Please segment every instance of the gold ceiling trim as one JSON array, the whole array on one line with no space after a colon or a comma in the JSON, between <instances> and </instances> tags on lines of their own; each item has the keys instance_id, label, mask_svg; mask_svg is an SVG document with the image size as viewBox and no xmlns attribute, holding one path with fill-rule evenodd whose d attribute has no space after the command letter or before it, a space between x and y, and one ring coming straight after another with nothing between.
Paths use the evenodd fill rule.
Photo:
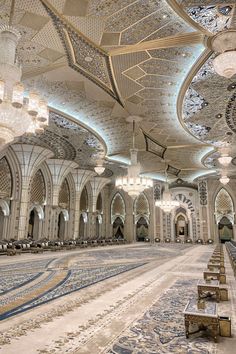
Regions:
<instances>
[{"instance_id":1,"label":"gold ceiling trim","mask_svg":"<svg viewBox=\"0 0 236 354\"><path fill-rule=\"evenodd\" d=\"M156 49L163 49L175 47L180 46L185 46L193 44L199 44L199 43L203 44L204 42L204 37L205 37L203 33L196 31L196 32L180 34L173 36L166 37L144 42L142 42L138 44L132 45L128 45L124 47L120 48L116 48L109 51L108 54L113 57L114 56L127 54Z\"/></svg>"},{"instance_id":2,"label":"gold ceiling trim","mask_svg":"<svg viewBox=\"0 0 236 354\"><path fill-rule=\"evenodd\" d=\"M183 103L186 92L190 85L194 77L200 69L209 58L211 56L212 52L210 49L206 49L192 67L190 71L184 81L180 89L177 100L177 113L178 119L181 125L187 133L194 137L197 141L202 141L199 139L189 131L184 123L182 116L182 111ZM202 146L210 146L212 145L207 145L203 143Z\"/></svg>"},{"instance_id":3,"label":"gold ceiling trim","mask_svg":"<svg viewBox=\"0 0 236 354\"><path fill-rule=\"evenodd\" d=\"M210 36L213 34L201 26L196 22L190 18L184 10L182 6L175 0L166 0L167 4L174 10L176 14L180 17L191 26L196 29L196 30L201 32L205 35Z\"/></svg>"}]
</instances>

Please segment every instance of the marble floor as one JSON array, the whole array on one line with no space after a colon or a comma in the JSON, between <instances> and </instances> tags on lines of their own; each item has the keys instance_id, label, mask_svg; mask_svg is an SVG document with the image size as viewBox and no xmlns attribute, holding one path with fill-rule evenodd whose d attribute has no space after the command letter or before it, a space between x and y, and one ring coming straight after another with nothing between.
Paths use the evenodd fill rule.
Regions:
<instances>
[{"instance_id":1,"label":"marble floor","mask_svg":"<svg viewBox=\"0 0 236 354\"><path fill-rule=\"evenodd\" d=\"M109 246L91 249L39 254L25 254L13 257L0 256L0 353L7 354L19 353L34 354L64 353L97 354L151 354L158 353L205 354L209 353L220 354L233 354L236 343L235 337L236 329L236 282L226 252L225 257L229 301L219 303L219 314L232 317L232 338L220 338L216 345L207 334L202 336L196 335L187 340L184 334L183 310L190 297L196 297L197 280L202 278L202 273L215 246L171 244L136 244L132 245Z\"/></svg>"}]
</instances>

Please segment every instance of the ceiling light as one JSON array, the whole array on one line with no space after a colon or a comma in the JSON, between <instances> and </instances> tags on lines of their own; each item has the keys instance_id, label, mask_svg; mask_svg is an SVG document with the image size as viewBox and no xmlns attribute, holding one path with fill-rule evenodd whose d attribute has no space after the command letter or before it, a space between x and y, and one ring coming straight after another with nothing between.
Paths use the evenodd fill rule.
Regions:
<instances>
[{"instance_id":1,"label":"ceiling light","mask_svg":"<svg viewBox=\"0 0 236 354\"><path fill-rule=\"evenodd\" d=\"M166 180L163 193L162 195L162 199L155 202L155 205L162 209L164 212L169 213L176 207L177 207L181 204L177 201L172 199L172 198L171 194L169 190L169 186L167 180L167 169L165 169Z\"/></svg>"},{"instance_id":2,"label":"ceiling light","mask_svg":"<svg viewBox=\"0 0 236 354\"><path fill-rule=\"evenodd\" d=\"M101 166L103 165L99 165L94 168L94 169L96 173L100 175L105 171L105 167Z\"/></svg>"},{"instance_id":3,"label":"ceiling light","mask_svg":"<svg viewBox=\"0 0 236 354\"><path fill-rule=\"evenodd\" d=\"M230 177L228 177L225 175L223 176L218 180L224 185L228 184L230 179L228 178Z\"/></svg>"},{"instance_id":4,"label":"ceiling light","mask_svg":"<svg viewBox=\"0 0 236 354\"><path fill-rule=\"evenodd\" d=\"M220 32L211 40L212 48L216 53L220 53L213 61L213 66L217 74L224 77L229 78L236 74L236 44L235 46L236 40L236 30L232 29L228 29L230 30Z\"/></svg>"},{"instance_id":5,"label":"ceiling light","mask_svg":"<svg viewBox=\"0 0 236 354\"><path fill-rule=\"evenodd\" d=\"M48 125L49 114L47 104L44 100L42 100L36 92L31 92L26 100L25 96L23 84L20 82L22 74L21 66L19 65L16 54L16 49L20 36L18 30L11 26L14 7L14 2L12 2L11 8L10 25L4 25L0 26L0 50L1 54L0 59L0 127L0 145L4 145L13 141L15 137L21 136L25 133L33 133L42 132L45 126Z\"/></svg>"},{"instance_id":6,"label":"ceiling light","mask_svg":"<svg viewBox=\"0 0 236 354\"><path fill-rule=\"evenodd\" d=\"M220 164L224 166L228 166L231 162L232 161L232 157L227 155L223 155L219 157L218 160Z\"/></svg>"},{"instance_id":7,"label":"ceiling light","mask_svg":"<svg viewBox=\"0 0 236 354\"><path fill-rule=\"evenodd\" d=\"M228 51L230 52L225 52L217 56L213 61L213 65L214 69L218 75L228 78L230 78L236 74L236 51Z\"/></svg>"},{"instance_id":8,"label":"ceiling light","mask_svg":"<svg viewBox=\"0 0 236 354\"><path fill-rule=\"evenodd\" d=\"M135 121L139 121L142 119L139 117L132 116L127 118L127 121L132 121L133 125L133 147L130 151L131 160L131 164L128 168L127 174L128 175L117 178L115 184L117 188L122 189L126 192L134 199L147 188L149 188L153 186L153 182L151 179L143 177L140 176L141 165L138 163L137 156L138 150L134 148L135 142L134 134L135 128Z\"/></svg>"}]
</instances>

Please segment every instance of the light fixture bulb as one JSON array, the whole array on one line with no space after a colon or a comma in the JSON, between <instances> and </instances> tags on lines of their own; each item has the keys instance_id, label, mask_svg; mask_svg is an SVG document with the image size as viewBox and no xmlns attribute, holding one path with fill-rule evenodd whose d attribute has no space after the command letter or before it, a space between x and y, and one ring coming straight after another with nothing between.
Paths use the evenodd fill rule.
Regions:
<instances>
[{"instance_id":1,"label":"light fixture bulb","mask_svg":"<svg viewBox=\"0 0 236 354\"><path fill-rule=\"evenodd\" d=\"M224 175L218 180L224 185L228 184L230 180L229 177L228 177L225 175Z\"/></svg>"},{"instance_id":2,"label":"light fixture bulb","mask_svg":"<svg viewBox=\"0 0 236 354\"><path fill-rule=\"evenodd\" d=\"M232 161L232 157L227 155L223 155L219 157L218 160L220 164L224 166L228 166L231 162Z\"/></svg>"},{"instance_id":3,"label":"light fixture bulb","mask_svg":"<svg viewBox=\"0 0 236 354\"><path fill-rule=\"evenodd\" d=\"M233 51L229 51L219 54L213 61L213 65L214 69L218 75L228 78L230 78L236 74L236 52L235 50Z\"/></svg>"},{"instance_id":4,"label":"light fixture bulb","mask_svg":"<svg viewBox=\"0 0 236 354\"><path fill-rule=\"evenodd\" d=\"M101 166L103 165L99 165L94 168L94 169L96 173L100 175L105 171L105 167Z\"/></svg>"}]
</instances>

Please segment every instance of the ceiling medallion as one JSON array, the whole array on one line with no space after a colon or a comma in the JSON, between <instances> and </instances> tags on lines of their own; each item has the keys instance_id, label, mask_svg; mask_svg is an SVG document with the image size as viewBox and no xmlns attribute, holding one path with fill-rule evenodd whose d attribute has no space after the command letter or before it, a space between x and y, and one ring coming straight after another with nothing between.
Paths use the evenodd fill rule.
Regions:
<instances>
[{"instance_id":1,"label":"ceiling medallion","mask_svg":"<svg viewBox=\"0 0 236 354\"><path fill-rule=\"evenodd\" d=\"M146 189L152 187L154 182L150 179L144 177L140 177L140 174L141 166L137 159L137 155L138 151L135 147L135 138L134 134L135 130L135 122L137 122L141 121L141 118L136 116L131 116L127 118L127 122L132 122L133 124L133 147L130 151L131 161L131 165L127 168L128 172L126 176L120 177L116 179L116 183L115 184L117 188L122 189L126 192L127 192L129 196L133 199L134 199L141 193Z\"/></svg>"},{"instance_id":2,"label":"ceiling medallion","mask_svg":"<svg viewBox=\"0 0 236 354\"><path fill-rule=\"evenodd\" d=\"M217 74L224 77L229 78L236 74L236 30L232 29L218 33L211 41L212 48L216 53L220 53L213 61L213 66Z\"/></svg>"}]
</instances>

